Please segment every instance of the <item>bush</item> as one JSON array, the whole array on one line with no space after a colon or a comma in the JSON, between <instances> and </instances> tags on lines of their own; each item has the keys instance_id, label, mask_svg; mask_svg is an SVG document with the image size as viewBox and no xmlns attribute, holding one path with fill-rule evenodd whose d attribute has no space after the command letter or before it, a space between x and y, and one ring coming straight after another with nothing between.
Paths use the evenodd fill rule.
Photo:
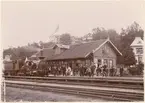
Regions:
<instances>
[{"instance_id":1,"label":"bush","mask_svg":"<svg viewBox=\"0 0 145 103\"><path fill-rule=\"evenodd\" d=\"M129 67L128 69L130 74L133 75L137 75L137 68L135 67Z\"/></svg>"},{"instance_id":2,"label":"bush","mask_svg":"<svg viewBox=\"0 0 145 103\"><path fill-rule=\"evenodd\" d=\"M144 64L142 63L140 63L134 67L129 67L128 69L130 74L133 75L142 75L143 74Z\"/></svg>"},{"instance_id":3,"label":"bush","mask_svg":"<svg viewBox=\"0 0 145 103\"><path fill-rule=\"evenodd\" d=\"M143 74L144 64L143 63L139 63L137 66L137 74L139 75Z\"/></svg>"}]
</instances>

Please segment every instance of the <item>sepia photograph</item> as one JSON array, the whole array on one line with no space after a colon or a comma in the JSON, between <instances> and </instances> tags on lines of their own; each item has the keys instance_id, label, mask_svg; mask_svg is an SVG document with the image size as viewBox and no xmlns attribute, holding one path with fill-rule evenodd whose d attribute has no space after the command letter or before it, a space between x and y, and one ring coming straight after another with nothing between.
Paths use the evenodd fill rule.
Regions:
<instances>
[{"instance_id":1,"label":"sepia photograph","mask_svg":"<svg viewBox=\"0 0 145 103\"><path fill-rule=\"evenodd\" d=\"M145 8L145 0L133 1L104 0L88 1L32 1L7 1L1 0L1 43L2 49L1 84L1 101L4 102L144 102L144 42L145 18L144 12Z\"/></svg>"}]
</instances>

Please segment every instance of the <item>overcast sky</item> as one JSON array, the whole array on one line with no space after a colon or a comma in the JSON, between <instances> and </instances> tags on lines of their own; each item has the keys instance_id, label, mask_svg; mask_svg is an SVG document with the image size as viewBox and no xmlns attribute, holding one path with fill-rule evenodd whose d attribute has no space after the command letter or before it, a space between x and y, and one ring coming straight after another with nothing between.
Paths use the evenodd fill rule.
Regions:
<instances>
[{"instance_id":1,"label":"overcast sky","mask_svg":"<svg viewBox=\"0 0 145 103\"><path fill-rule=\"evenodd\" d=\"M47 2L49 1L41 2L32 2L28 1L24 2L16 2L12 1L14 2L3 2L2 5L2 34L3 46L4 48L8 48L10 46L16 47L17 46L27 45L29 43L43 41L47 41L49 40L49 36L54 32L58 24L59 24L59 30L57 34L68 33L75 36L81 36L91 32L92 29L96 27L103 27L107 29L114 29L118 32L120 32L121 28L124 28L131 24L135 21L144 29L143 26L145 16L144 14L145 6L143 1L141 2L124 2L110 1L104 2L106 1L98 2L100 1L92 2Z\"/></svg>"}]
</instances>

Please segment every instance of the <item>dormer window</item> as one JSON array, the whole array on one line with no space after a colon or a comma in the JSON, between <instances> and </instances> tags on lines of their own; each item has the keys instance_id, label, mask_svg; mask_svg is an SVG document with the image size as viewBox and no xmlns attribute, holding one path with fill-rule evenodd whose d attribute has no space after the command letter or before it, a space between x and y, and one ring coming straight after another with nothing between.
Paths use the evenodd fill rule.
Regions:
<instances>
[{"instance_id":1,"label":"dormer window","mask_svg":"<svg viewBox=\"0 0 145 103\"><path fill-rule=\"evenodd\" d=\"M63 52L68 49L69 49L69 45L56 44L53 48L55 50L55 54L59 54Z\"/></svg>"}]
</instances>

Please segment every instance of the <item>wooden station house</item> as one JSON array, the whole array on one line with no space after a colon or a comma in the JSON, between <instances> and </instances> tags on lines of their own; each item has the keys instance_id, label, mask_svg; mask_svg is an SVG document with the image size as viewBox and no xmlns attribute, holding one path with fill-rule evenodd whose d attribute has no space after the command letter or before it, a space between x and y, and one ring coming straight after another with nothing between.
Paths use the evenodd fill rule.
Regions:
<instances>
[{"instance_id":1,"label":"wooden station house","mask_svg":"<svg viewBox=\"0 0 145 103\"><path fill-rule=\"evenodd\" d=\"M112 67L116 68L117 62L117 57L122 55L122 54L115 46L110 40L109 38L107 39L103 39L90 42L83 43L71 45L67 45L57 44L55 45L51 48L45 48L41 50L41 51L37 53L37 57L44 60L50 65L68 65L74 68L80 64L85 64L90 65L92 61L93 62L97 65L95 66L106 64L108 68L112 68L110 67L114 66Z\"/></svg>"}]
</instances>

